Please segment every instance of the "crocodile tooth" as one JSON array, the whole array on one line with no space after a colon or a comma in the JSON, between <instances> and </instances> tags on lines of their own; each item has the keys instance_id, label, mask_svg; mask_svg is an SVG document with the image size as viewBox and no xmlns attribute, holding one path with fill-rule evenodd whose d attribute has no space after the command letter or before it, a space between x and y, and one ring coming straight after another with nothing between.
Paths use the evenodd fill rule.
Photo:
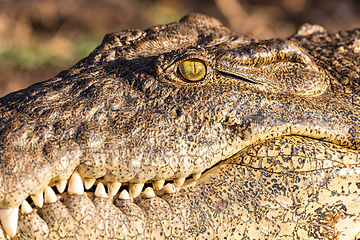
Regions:
<instances>
[{"instance_id":1,"label":"crocodile tooth","mask_svg":"<svg viewBox=\"0 0 360 240\"><path fill-rule=\"evenodd\" d=\"M124 200L129 200L130 198L130 196L127 190L125 189L119 194L118 198Z\"/></svg>"},{"instance_id":2,"label":"crocodile tooth","mask_svg":"<svg viewBox=\"0 0 360 240\"><path fill-rule=\"evenodd\" d=\"M107 193L106 193L104 185L102 183L98 183L96 187L94 195L97 197L106 198L108 197Z\"/></svg>"},{"instance_id":3,"label":"crocodile tooth","mask_svg":"<svg viewBox=\"0 0 360 240\"><path fill-rule=\"evenodd\" d=\"M180 177L182 178L177 178L173 179L174 184L179 187L180 185L181 187L184 183L186 178L184 177Z\"/></svg>"},{"instance_id":4,"label":"crocodile tooth","mask_svg":"<svg viewBox=\"0 0 360 240\"><path fill-rule=\"evenodd\" d=\"M67 180L62 180L57 182L56 183L56 187L59 192L59 193L63 193L65 189L67 184Z\"/></svg>"},{"instance_id":5,"label":"crocodile tooth","mask_svg":"<svg viewBox=\"0 0 360 240\"><path fill-rule=\"evenodd\" d=\"M84 181L85 189L87 190L91 188L94 184L96 180L97 179L89 178L85 178Z\"/></svg>"},{"instance_id":6,"label":"crocodile tooth","mask_svg":"<svg viewBox=\"0 0 360 240\"><path fill-rule=\"evenodd\" d=\"M164 192L168 194L174 193L176 192L176 188L173 184L170 183L166 184L163 188Z\"/></svg>"},{"instance_id":7,"label":"crocodile tooth","mask_svg":"<svg viewBox=\"0 0 360 240\"><path fill-rule=\"evenodd\" d=\"M26 200L23 200L21 207L21 212L23 215L28 214L32 212L32 208Z\"/></svg>"},{"instance_id":8,"label":"crocodile tooth","mask_svg":"<svg viewBox=\"0 0 360 240\"><path fill-rule=\"evenodd\" d=\"M3 227L3 228L8 236L11 237L11 238L15 236L17 230L18 220L18 215L19 207L15 207L15 208L4 209L0 209L0 220Z\"/></svg>"},{"instance_id":9,"label":"crocodile tooth","mask_svg":"<svg viewBox=\"0 0 360 240\"><path fill-rule=\"evenodd\" d=\"M144 183L129 183L129 192L131 197L134 198L135 198L140 195L141 192L144 186Z\"/></svg>"},{"instance_id":10,"label":"crocodile tooth","mask_svg":"<svg viewBox=\"0 0 360 240\"><path fill-rule=\"evenodd\" d=\"M42 208L44 200L43 195L43 193L38 193L40 194L30 195L30 196L34 203L37 207Z\"/></svg>"},{"instance_id":11,"label":"crocodile tooth","mask_svg":"<svg viewBox=\"0 0 360 240\"><path fill-rule=\"evenodd\" d=\"M45 198L45 203L49 204L51 203L55 203L57 201L57 197L55 193L51 187L47 187L45 190L45 194L44 192Z\"/></svg>"},{"instance_id":12,"label":"crocodile tooth","mask_svg":"<svg viewBox=\"0 0 360 240\"><path fill-rule=\"evenodd\" d=\"M155 193L153 189L154 188L148 187L144 190L144 191L142 195L143 198L151 198L155 197Z\"/></svg>"},{"instance_id":13,"label":"crocodile tooth","mask_svg":"<svg viewBox=\"0 0 360 240\"><path fill-rule=\"evenodd\" d=\"M68 192L69 194L82 195L84 192L84 188L82 180L79 174L75 171L70 178L68 188Z\"/></svg>"},{"instance_id":14,"label":"crocodile tooth","mask_svg":"<svg viewBox=\"0 0 360 240\"><path fill-rule=\"evenodd\" d=\"M165 180L155 180L157 181L153 181L152 183L154 190L161 190L165 182Z\"/></svg>"},{"instance_id":15,"label":"crocodile tooth","mask_svg":"<svg viewBox=\"0 0 360 240\"><path fill-rule=\"evenodd\" d=\"M111 197L115 196L119 190L121 186L121 183L119 182L109 182L107 183L108 195Z\"/></svg>"},{"instance_id":16,"label":"crocodile tooth","mask_svg":"<svg viewBox=\"0 0 360 240\"><path fill-rule=\"evenodd\" d=\"M197 173L192 176L194 180L197 180L201 177L201 173Z\"/></svg>"}]
</instances>

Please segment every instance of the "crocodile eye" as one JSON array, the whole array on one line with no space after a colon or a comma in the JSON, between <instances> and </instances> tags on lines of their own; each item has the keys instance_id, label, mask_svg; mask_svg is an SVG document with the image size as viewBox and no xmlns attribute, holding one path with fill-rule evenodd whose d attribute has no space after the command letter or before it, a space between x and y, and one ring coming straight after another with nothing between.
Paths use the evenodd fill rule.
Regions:
<instances>
[{"instance_id":1,"label":"crocodile eye","mask_svg":"<svg viewBox=\"0 0 360 240\"><path fill-rule=\"evenodd\" d=\"M194 58L192 59L188 59L184 60L179 63L179 70L182 76L186 79L190 81L198 81L204 78L206 74L206 67L203 61Z\"/></svg>"}]
</instances>

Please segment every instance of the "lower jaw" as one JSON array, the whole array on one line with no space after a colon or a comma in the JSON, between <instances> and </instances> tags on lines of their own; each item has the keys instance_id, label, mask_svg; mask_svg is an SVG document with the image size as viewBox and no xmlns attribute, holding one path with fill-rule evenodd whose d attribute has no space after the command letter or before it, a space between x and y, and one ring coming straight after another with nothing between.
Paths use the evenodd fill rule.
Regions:
<instances>
[{"instance_id":1,"label":"lower jaw","mask_svg":"<svg viewBox=\"0 0 360 240\"><path fill-rule=\"evenodd\" d=\"M85 235L93 231L83 230L81 224L84 218L96 219L95 212L104 212L104 219L101 221L109 221L122 226L125 222L137 221L131 219L133 215L132 211L144 215L138 204L140 201L151 202L166 195L171 196L177 193L183 189L197 184L207 178L217 167L208 170L200 179L200 174L187 178L164 181L159 184L156 182L148 182L144 184L138 184L126 183L121 186L121 184L107 183L103 179L98 179L91 185L86 186L78 173L75 171L67 181L61 186L54 184L46 188L43 194L31 196L24 200L20 208L20 212L18 215L19 207L8 209L0 210L0 218L2 222L2 228L0 228L0 235L7 235L11 237L18 236L22 236L27 239L30 238L47 238L56 224L55 229L61 227L61 224L66 224L62 227L70 228L64 236L70 236L75 232L83 232ZM145 224L145 216L140 217L141 226ZM105 210L111 208L111 213ZM59 234L55 239L61 237ZM130 211L129 215L125 214Z\"/></svg>"},{"instance_id":2,"label":"lower jaw","mask_svg":"<svg viewBox=\"0 0 360 240\"><path fill-rule=\"evenodd\" d=\"M42 206L35 207L40 203L30 199L30 209L25 202L21 207L21 213L19 217L19 228L12 226L10 230L5 229L9 236L13 231L24 238L34 238L37 233L50 238L51 234L55 234L55 239L63 236L76 236L76 238L89 238L90 235L99 233L99 236L111 236L112 232L117 231L116 236L126 236L139 237L147 235L146 229L150 226L154 229L152 233L166 232L166 226L176 220L168 219L170 215L179 217L179 221L187 222L186 217L190 218L199 211L205 211L198 201L206 202L201 196L220 193L206 189L205 184L210 190L212 185L218 184L219 180L224 186L229 183L224 179L234 177L229 175L224 177L227 162L222 162L204 173L199 180L187 179L182 186L177 186L169 180L161 190L154 190L151 183L145 184L144 189L135 199L126 189L131 186L121 186L120 191L112 195L105 188L101 179L95 182L96 187L92 187L89 192L84 190L84 185L80 177L74 173L68 182L67 193L56 193L56 186L46 188ZM226 208L222 202L211 202L218 210L218 214L222 215ZM259 169L252 169L258 172L263 170ZM231 190L233 185L226 188ZM162 228L161 232L155 229ZM287 149L283 149L285 155ZM194 225L199 224L195 221Z\"/></svg>"}]
</instances>

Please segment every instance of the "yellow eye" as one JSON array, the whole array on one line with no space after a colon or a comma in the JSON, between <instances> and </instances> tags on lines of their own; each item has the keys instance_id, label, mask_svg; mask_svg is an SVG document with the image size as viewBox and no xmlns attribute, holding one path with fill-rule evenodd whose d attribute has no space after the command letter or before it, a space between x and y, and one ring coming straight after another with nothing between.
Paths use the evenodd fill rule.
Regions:
<instances>
[{"instance_id":1,"label":"yellow eye","mask_svg":"<svg viewBox=\"0 0 360 240\"><path fill-rule=\"evenodd\" d=\"M195 59L187 59L179 63L179 70L182 76L186 79L190 81L198 81L204 78L206 74L206 67L203 61L193 58Z\"/></svg>"}]
</instances>

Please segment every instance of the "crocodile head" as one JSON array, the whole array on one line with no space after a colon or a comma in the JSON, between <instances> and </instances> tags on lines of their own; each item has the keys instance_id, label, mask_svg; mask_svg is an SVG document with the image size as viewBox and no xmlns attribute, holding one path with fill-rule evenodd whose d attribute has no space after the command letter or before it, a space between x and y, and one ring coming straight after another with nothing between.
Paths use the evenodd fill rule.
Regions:
<instances>
[{"instance_id":1,"label":"crocodile head","mask_svg":"<svg viewBox=\"0 0 360 240\"><path fill-rule=\"evenodd\" d=\"M72 68L49 80L0 98L0 217L2 225L0 235L20 238L74 238L151 239L184 238L245 239L288 238L306 239L341 238L349 239L358 233L360 226L360 165L359 161L360 135L360 102L358 94L359 52L359 31L340 35L328 35L321 27L305 26L292 39L259 41L248 37L236 36L214 19L200 15L188 15L178 22L144 30L129 30L106 35L101 45Z\"/></svg>"}]
</instances>

